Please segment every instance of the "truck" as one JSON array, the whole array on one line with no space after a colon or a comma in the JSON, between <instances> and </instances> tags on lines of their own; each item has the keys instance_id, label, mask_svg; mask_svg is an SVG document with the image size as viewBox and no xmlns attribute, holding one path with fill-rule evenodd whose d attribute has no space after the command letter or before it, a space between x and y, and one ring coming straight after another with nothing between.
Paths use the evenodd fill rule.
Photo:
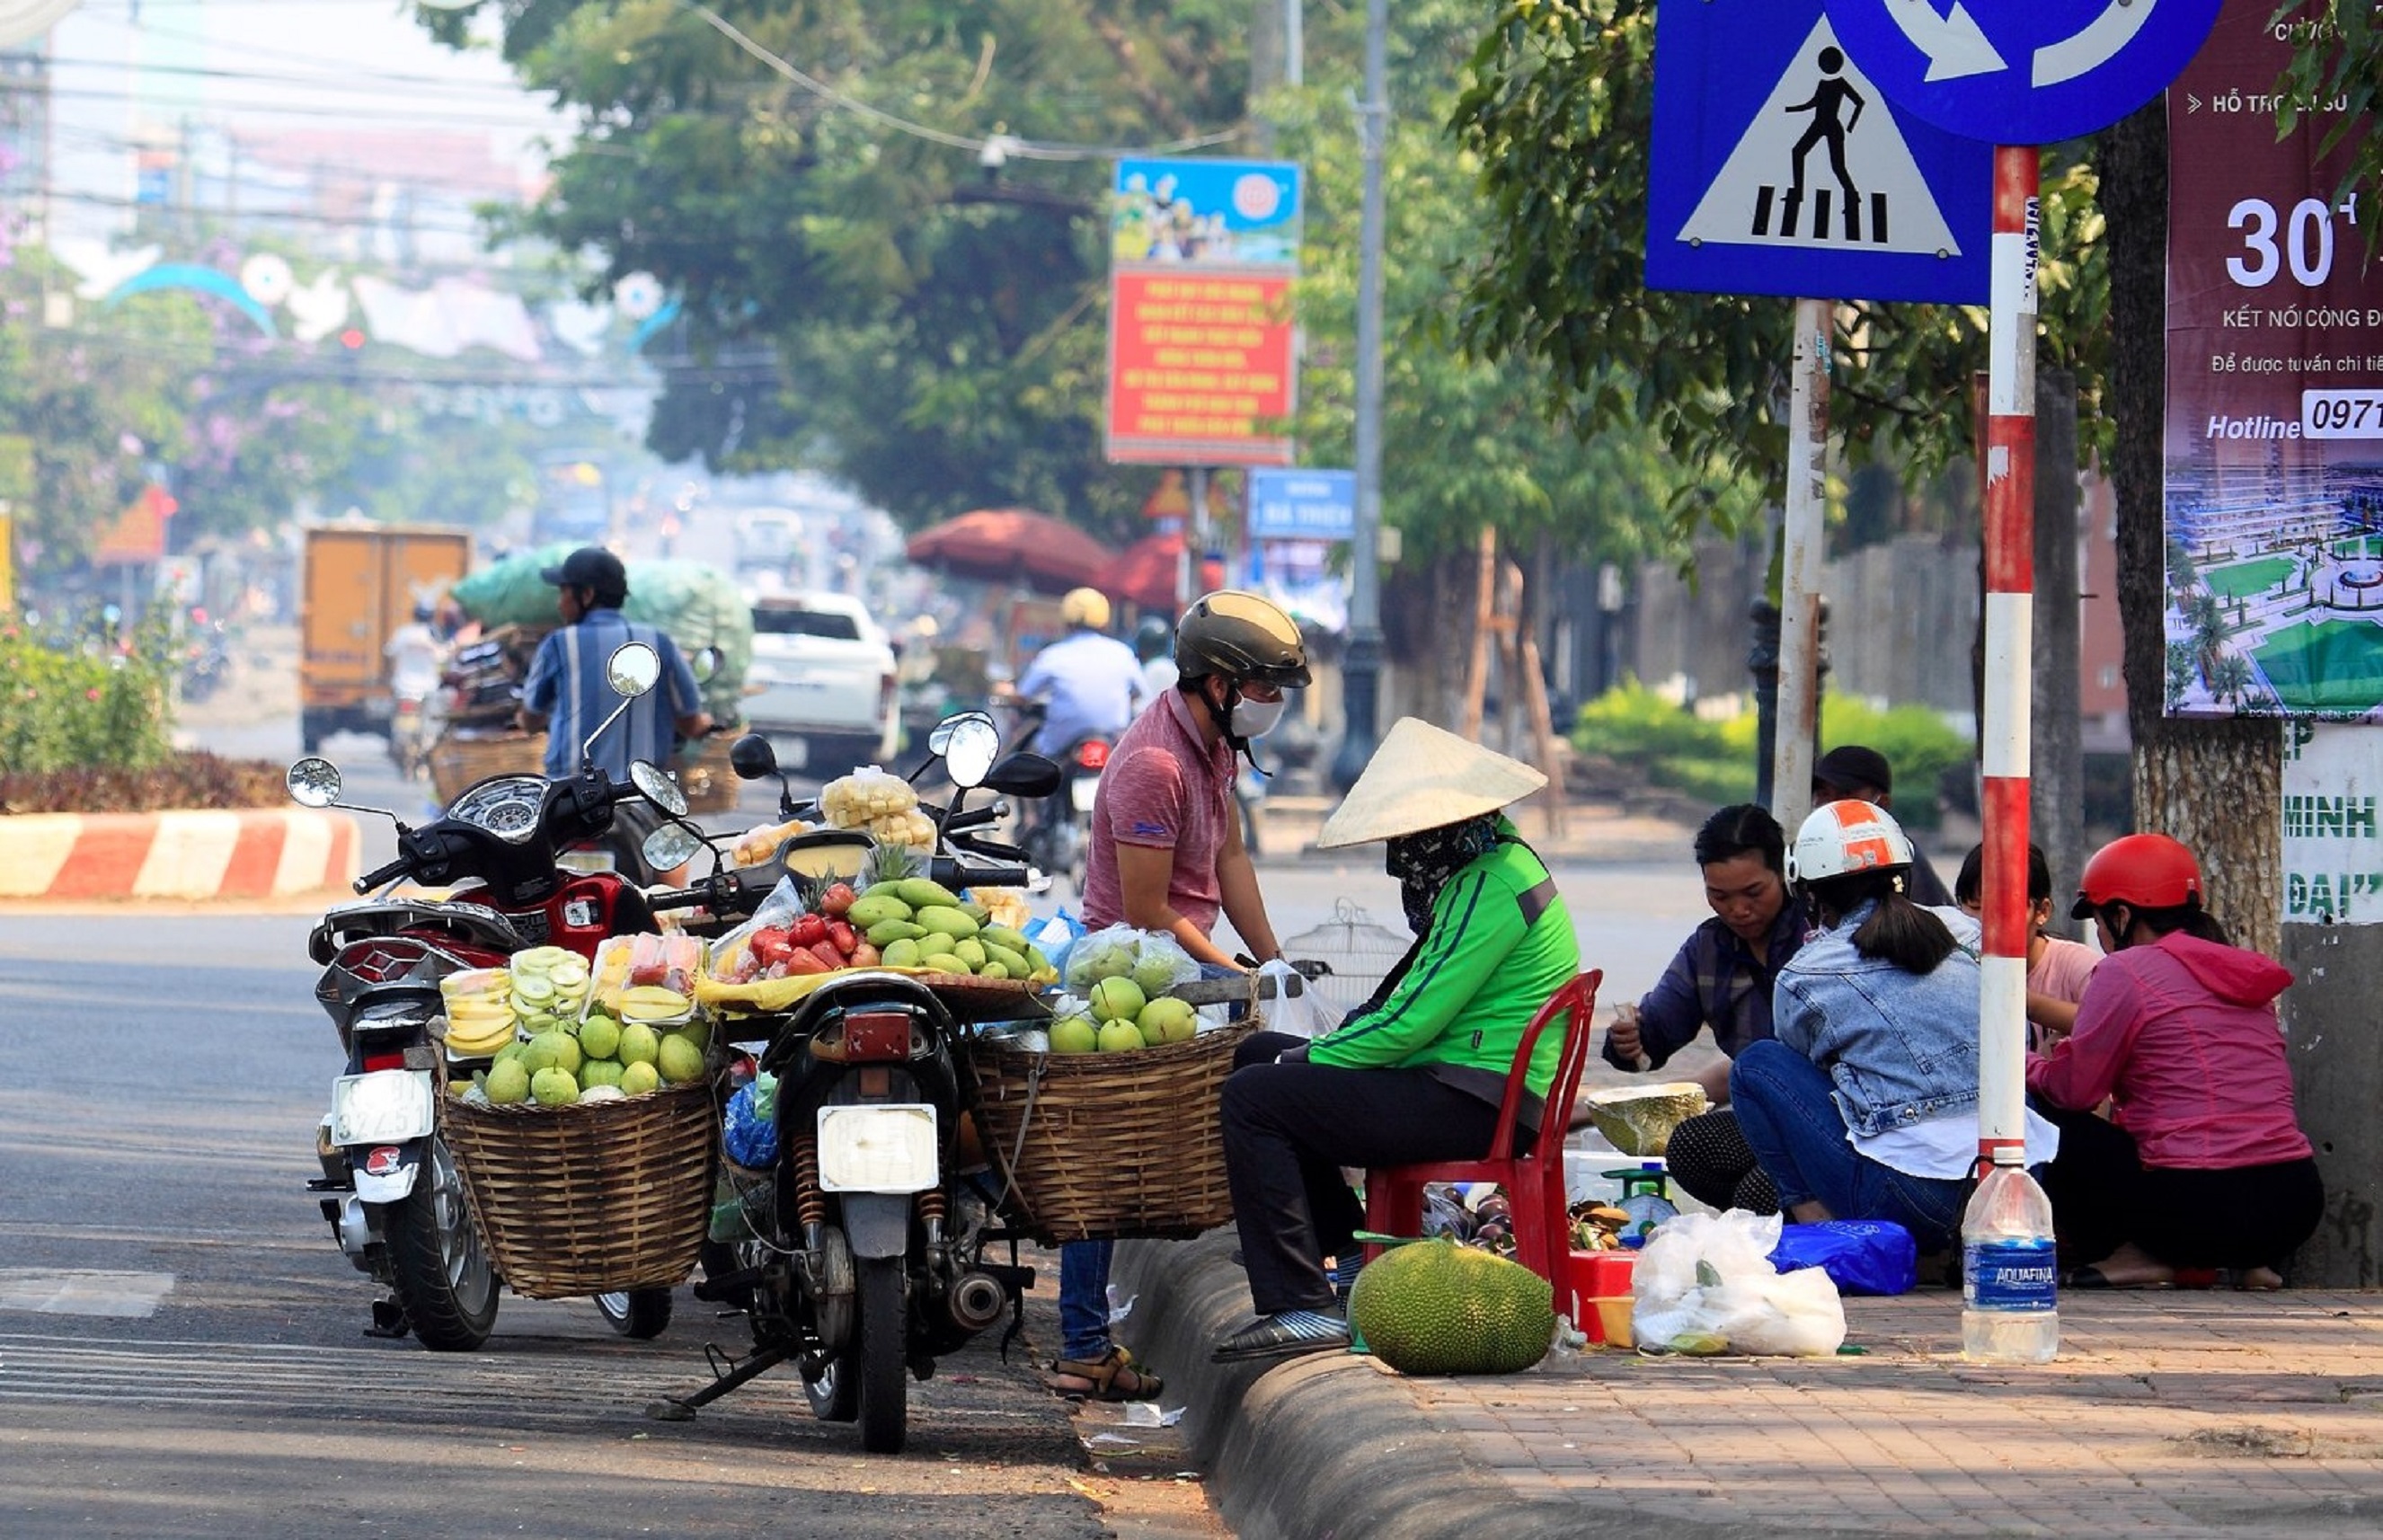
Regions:
<instances>
[{"instance_id":1,"label":"truck","mask_svg":"<svg viewBox=\"0 0 2383 1540\"><path fill-rule=\"evenodd\" d=\"M469 567L473 542L469 531L446 526L345 524L306 529L302 579L300 687L302 740L305 753L316 753L331 733L346 731L388 736L394 711L387 643L395 631L411 621L416 603L437 600Z\"/></svg>"},{"instance_id":2,"label":"truck","mask_svg":"<svg viewBox=\"0 0 2383 1540\"><path fill-rule=\"evenodd\" d=\"M829 779L859 763L890 764L899 746L899 681L892 642L858 598L839 593L809 592L759 598L753 605L753 658L745 686L744 710L750 726L771 738L780 766Z\"/></svg>"}]
</instances>

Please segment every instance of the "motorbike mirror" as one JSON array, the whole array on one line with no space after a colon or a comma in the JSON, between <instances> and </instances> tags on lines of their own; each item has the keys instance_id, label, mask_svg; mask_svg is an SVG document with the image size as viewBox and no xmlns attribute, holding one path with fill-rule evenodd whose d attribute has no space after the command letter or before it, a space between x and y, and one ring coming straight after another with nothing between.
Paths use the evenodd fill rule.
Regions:
<instances>
[{"instance_id":1,"label":"motorbike mirror","mask_svg":"<svg viewBox=\"0 0 2383 1540\"><path fill-rule=\"evenodd\" d=\"M661 825L642 841L641 852L649 868L656 872L671 871L685 864L704 847L704 843L692 832L676 823Z\"/></svg>"},{"instance_id":2,"label":"motorbike mirror","mask_svg":"<svg viewBox=\"0 0 2383 1540\"><path fill-rule=\"evenodd\" d=\"M942 752L946 774L955 786L966 791L983 784L1001 749L999 731L988 717L970 713L956 720Z\"/></svg>"},{"instance_id":3,"label":"motorbike mirror","mask_svg":"<svg viewBox=\"0 0 2383 1540\"><path fill-rule=\"evenodd\" d=\"M761 779L777 773L778 769L772 745L766 736L758 733L748 733L735 740L730 750L731 768L739 779L750 781Z\"/></svg>"},{"instance_id":4,"label":"motorbike mirror","mask_svg":"<svg viewBox=\"0 0 2383 1540\"><path fill-rule=\"evenodd\" d=\"M927 743L930 753L937 757L946 757L955 732L964 723L981 721L989 726L993 725L993 720L988 712L970 710L955 714L941 721L930 733Z\"/></svg>"},{"instance_id":5,"label":"motorbike mirror","mask_svg":"<svg viewBox=\"0 0 2383 1540\"><path fill-rule=\"evenodd\" d=\"M722 655L720 647L708 646L696 651L689 659L690 669L698 684L708 683L717 675L722 661Z\"/></svg>"},{"instance_id":6,"label":"motorbike mirror","mask_svg":"<svg viewBox=\"0 0 2383 1540\"><path fill-rule=\"evenodd\" d=\"M291 799L307 807L327 809L338 802L342 787L341 773L333 762L322 757L306 757L290 764L285 774L285 786Z\"/></svg>"},{"instance_id":7,"label":"motorbike mirror","mask_svg":"<svg viewBox=\"0 0 2383 1540\"><path fill-rule=\"evenodd\" d=\"M688 811L688 804L683 790L673 777L650 761L640 759L632 762L628 776L638 791L656 806L674 817L685 817Z\"/></svg>"},{"instance_id":8,"label":"motorbike mirror","mask_svg":"<svg viewBox=\"0 0 2383 1540\"><path fill-rule=\"evenodd\" d=\"M651 645L633 641L623 645L611 655L607 664L607 680L615 694L628 697L639 697L651 691L659 681L661 669L659 654Z\"/></svg>"},{"instance_id":9,"label":"motorbike mirror","mask_svg":"<svg viewBox=\"0 0 2383 1540\"><path fill-rule=\"evenodd\" d=\"M1062 777L1061 768L1049 758L1031 753L1019 753L1008 756L994 765L981 784L1004 795L1030 798L1048 797L1058 790Z\"/></svg>"}]
</instances>

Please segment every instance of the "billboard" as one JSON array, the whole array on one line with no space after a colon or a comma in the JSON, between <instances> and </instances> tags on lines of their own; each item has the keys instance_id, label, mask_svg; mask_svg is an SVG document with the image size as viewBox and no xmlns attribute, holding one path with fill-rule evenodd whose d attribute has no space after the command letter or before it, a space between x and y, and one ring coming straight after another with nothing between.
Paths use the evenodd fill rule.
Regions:
<instances>
[{"instance_id":1,"label":"billboard","mask_svg":"<svg viewBox=\"0 0 2383 1540\"><path fill-rule=\"evenodd\" d=\"M2168 91L2171 166L2165 454L2167 712L2186 717L2278 716L2383 721L2383 276L2366 264L2359 198L2334 195L2355 139L2320 158L2315 148L2340 117L2327 106L2302 116L2292 135L2277 139L2274 84L2292 51L2290 27L2271 28L2271 0L2229 0L2206 45Z\"/></svg>"},{"instance_id":2,"label":"billboard","mask_svg":"<svg viewBox=\"0 0 2383 1540\"><path fill-rule=\"evenodd\" d=\"M1107 452L1112 461L1190 465L1289 464L1294 456L1289 422L1296 404L1295 351L1289 289L1296 277L1301 208L1301 170L1289 163L1229 160L1126 159L1117 164L1112 192Z\"/></svg>"}]
</instances>

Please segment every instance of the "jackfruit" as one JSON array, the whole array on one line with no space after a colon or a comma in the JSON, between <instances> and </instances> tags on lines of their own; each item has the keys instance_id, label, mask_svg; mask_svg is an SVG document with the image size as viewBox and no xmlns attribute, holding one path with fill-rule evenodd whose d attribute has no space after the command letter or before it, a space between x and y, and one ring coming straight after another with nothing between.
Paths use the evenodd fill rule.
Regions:
<instances>
[{"instance_id":1,"label":"jackfruit","mask_svg":"<svg viewBox=\"0 0 2383 1540\"><path fill-rule=\"evenodd\" d=\"M1351 1324L1370 1351L1401 1374L1515 1374L1538 1362L1550 1349L1555 1327L1551 1287L1529 1269L1487 1251L1442 1238L1399 1246L1365 1266L1355 1280L1349 1305Z\"/></svg>"}]
</instances>

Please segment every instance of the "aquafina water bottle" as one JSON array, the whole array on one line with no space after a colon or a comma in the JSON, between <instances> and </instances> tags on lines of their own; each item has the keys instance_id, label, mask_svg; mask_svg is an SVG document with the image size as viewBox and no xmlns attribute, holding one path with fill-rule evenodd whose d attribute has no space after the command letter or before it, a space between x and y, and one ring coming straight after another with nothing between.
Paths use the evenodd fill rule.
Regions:
<instances>
[{"instance_id":1,"label":"aquafina water bottle","mask_svg":"<svg viewBox=\"0 0 2383 1540\"><path fill-rule=\"evenodd\" d=\"M2056 1258L2051 1206L2046 1193L2022 1165L1996 1164L1982 1178L1965 1211L1962 1226L1964 1255L1963 1357L1973 1362L2039 1363L2052 1361L2058 1352L2059 1331L2056 1300Z\"/></svg>"}]
</instances>

